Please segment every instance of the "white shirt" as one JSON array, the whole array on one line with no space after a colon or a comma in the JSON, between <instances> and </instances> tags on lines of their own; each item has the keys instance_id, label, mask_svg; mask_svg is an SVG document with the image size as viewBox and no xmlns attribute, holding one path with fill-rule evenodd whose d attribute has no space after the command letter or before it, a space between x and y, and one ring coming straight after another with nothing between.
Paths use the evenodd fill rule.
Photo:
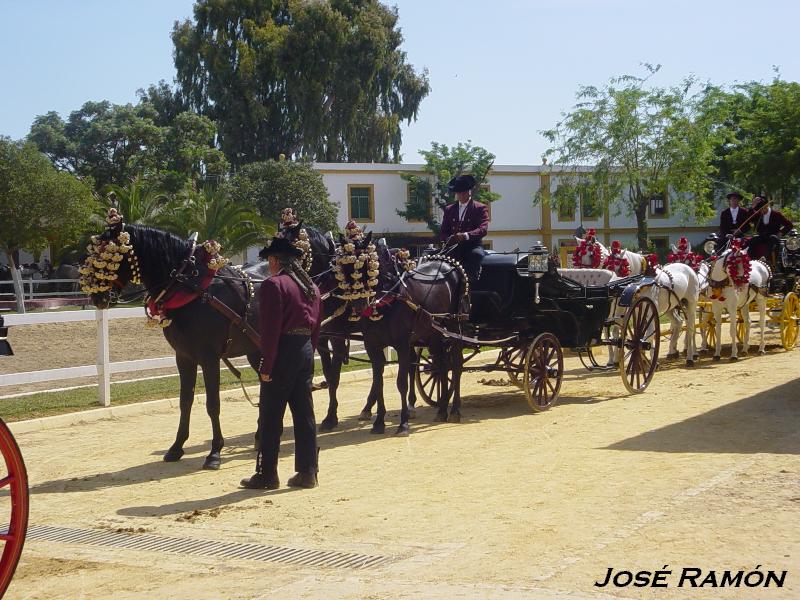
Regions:
<instances>
[{"instance_id":1,"label":"white shirt","mask_svg":"<svg viewBox=\"0 0 800 600\"><path fill-rule=\"evenodd\" d=\"M763 218L763 222L766 226L769 222L769 220L771 213L771 206L767 211L765 215L763 215L762 220Z\"/></svg>"},{"instance_id":2,"label":"white shirt","mask_svg":"<svg viewBox=\"0 0 800 600\"><path fill-rule=\"evenodd\" d=\"M732 218L732 222L736 224L739 207L737 206L735 207L730 207L730 210Z\"/></svg>"},{"instance_id":3,"label":"white shirt","mask_svg":"<svg viewBox=\"0 0 800 600\"><path fill-rule=\"evenodd\" d=\"M467 203L459 203L459 223L463 221L468 205L469 207L469 202L465 202ZM466 239L468 239L468 234L464 232L465 238Z\"/></svg>"}]
</instances>

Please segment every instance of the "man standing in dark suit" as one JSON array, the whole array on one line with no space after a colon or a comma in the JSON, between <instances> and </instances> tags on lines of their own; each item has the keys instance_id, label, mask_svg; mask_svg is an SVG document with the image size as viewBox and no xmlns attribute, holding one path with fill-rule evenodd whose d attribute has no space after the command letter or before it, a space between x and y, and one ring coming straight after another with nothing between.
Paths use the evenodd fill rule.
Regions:
<instances>
[{"instance_id":1,"label":"man standing in dark suit","mask_svg":"<svg viewBox=\"0 0 800 600\"><path fill-rule=\"evenodd\" d=\"M726 197L729 202L729 207L722 211L720 218L720 227L719 231L720 239L724 241L727 235L733 235L736 237L742 237L750 228L753 224L753 219L748 220L752 213L748 209L738 206L743 197L737 192L730 192Z\"/></svg>"},{"instance_id":2,"label":"man standing in dark suit","mask_svg":"<svg viewBox=\"0 0 800 600\"><path fill-rule=\"evenodd\" d=\"M780 237L788 234L793 228L793 223L780 212L771 208L768 199L758 196L753 199L752 210L757 214L754 218L757 236L749 245L749 252L752 258L768 258L774 265L774 252L779 248Z\"/></svg>"},{"instance_id":3,"label":"man standing in dark suit","mask_svg":"<svg viewBox=\"0 0 800 600\"><path fill-rule=\"evenodd\" d=\"M262 360L259 370L261 382L258 429L260 450L256 462L256 473L251 477L240 482L247 489L275 489L279 487L279 479L277 470L279 449L285 411L287 403L292 413L295 442L295 469L297 473L286 482L290 487L313 488L318 484L318 452L312 395L313 357L320 331L321 303L319 290L299 263L304 253L285 238L273 237L269 245L261 251L260 256L267 259L271 276L263 281L259 293L259 307Z\"/></svg>"},{"instance_id":4,"label":"man standing in dark suit","mask_svg":"<svg viewBox=\"0 0 800 600\"><path fill-rule=\"evenodd\" d=\"M471 175L461 175L451 179L447 188L454 193L457 201L445 207L440 233L440 240L445 243L446 248L456 246L448 253L463 265L469 280L473 282L479 278L480 266L484 253L482 246L482 239L487 235L489 220L488 207L482 203L472 200L472 192L476 184L475 178Z\"/></svg>"}]
</instances>

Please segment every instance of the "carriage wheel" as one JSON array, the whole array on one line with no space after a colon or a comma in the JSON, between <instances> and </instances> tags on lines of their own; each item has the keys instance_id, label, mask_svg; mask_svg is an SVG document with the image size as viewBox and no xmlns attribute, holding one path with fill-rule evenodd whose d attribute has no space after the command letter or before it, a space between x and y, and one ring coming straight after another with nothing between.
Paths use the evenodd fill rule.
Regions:
<instances>
[{"instance_id":1,"label":"carriage wheel","mask_svg":"<svg viewBox=\"0 0 800 600\"><path fill-rule=\"evenodd\" d=\"M737 322L736 331L737 343L741 344L744 340L745 334L745 324L740 309L737 312ZM749 310L749 306L745 308Z\"/></svg>"},{"instance_id":2,"label":"carriage wheel","mask_svg":"<svg viewBox=\"0 0 800 600\"><path fill-rule=\"evenodd\" d=\"M427 352L423 349L418 349L416 355L415 385L418 392L426 404L433 407L437 407L439 398L441 397L442 385L444 377L447 376L448 386L448 401L452 398L453 392L453 383L452 372L448 371L443 375L440 368L434 366L433 362Z\"/></svg>"},{"instance_id":3,"label":"carriage wheel","mask_svg":"<svg viewBox=\"0 0 800 600\"><path fill-rule=\"evenodd\" d=\"M620 363L620 374L627 389L632 393L641 393L646 389L650 382L657 366L660 338L660 331L659 314L654 302L650 298L642 297L637 300L627 312L623 324L621 341L622 347L622 359Z\"/></svg>"},{"instance_id":4,"label":"carriage wheel","mask_svg":"<svg viewBox=\"0 0 800 600\"><path fill-rule=\"evenodd\" d=\"M10 502L10 507L0 519L6 519L8 524L7 530L0 531L0 539L4 544L2 555L0 559L0 598L4 595L13 576L23 548L27 529L28 517L28 486L26 469L18 446L12 434L4 422L0 418L0 450L3 460L0 466L3 472L0 476L0 497L4 497L3 503Z\"/></svg>"},{"instance_id":5,"label":"carriage wheel","mask_svg":"<svg viewBox=\"0 0 800 600\"><path fill-rule=\"evenodd\" d=\"M798 318L800 318L800 300L794 292L789 292L783 300L783 305L780 317L780 324L781 342L784 349L789 350L793 349L797 343L798 333Z\"/></svg>"},{"instance_id":6,"label":"carriage wheel","mask_svg":"<svg viewBox=\"0 0 800 600\"><path fill-rule=\"evenodd\" d=\"M542 333L533 340L528 349L525 358L523 377L523 387L528 403L535 412L540 412L548 409L557 401L564 373L562 348L556 336L550 333Z\"/></svg>"},{"instance_id":7,"label":"carriage wheel","mask_svg":"<svg viewBox=\"0 0 800 600\"><path fill-rule=\"evenodd\" d=\"M521 374L523 370L525 357L526 347L503 348L500 359L499 364L508 369L508 373L510 382L521 389L523 385Z\"/></svg>"},{"instance_id":8,"label":"carriage wheel","mask_svg":"<svg viewBox=\"0 0 800 600\"><path fill-rule=\"evenodd\" d=\"M700 328L704 339L706 348L711 352L716 348L716 321L712 312L708 312L701 322Z\"/></svg>"}]
</instances>

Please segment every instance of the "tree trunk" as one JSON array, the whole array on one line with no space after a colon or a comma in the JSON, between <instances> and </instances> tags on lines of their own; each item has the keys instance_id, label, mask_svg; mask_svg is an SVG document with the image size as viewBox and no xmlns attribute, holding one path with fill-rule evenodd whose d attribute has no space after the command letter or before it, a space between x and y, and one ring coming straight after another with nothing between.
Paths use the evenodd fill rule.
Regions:
<instances>
[{"instance_id":1,"label":"tree trunk","mask_svg":"<svg viewBox=\"0 0 800 600\"><path fill-rule=\"evenodd\" d=\"M636 203L635 213L637 224L637 241L639 248L639 250L646 251L648 247L648 224L647 220L648 212L648 199L639 198Z\"/></svg>"}]
</instances>

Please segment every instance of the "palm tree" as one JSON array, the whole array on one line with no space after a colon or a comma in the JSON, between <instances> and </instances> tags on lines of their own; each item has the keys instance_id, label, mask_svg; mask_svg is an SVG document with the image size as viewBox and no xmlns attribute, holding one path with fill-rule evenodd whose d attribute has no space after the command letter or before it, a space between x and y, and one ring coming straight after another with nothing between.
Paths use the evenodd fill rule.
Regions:
<instances>
[{"instance_id":1,"label":"palm tree","mask_svg":"<svg viewBox=\"0 0 800 600\"><path fill-rule=\"evenodd\" d=\"M161 214L163 213L169 202L169 196L141 179L136 178L126 187L111 185L107 186L105 190L109 196L113 193L113 201L117 209L123 215L125 223L147 225L157 225ZM106 214L111 202L107 202L96 212L104 225Z\"/></svg>"},{"instance_id":2,"label":"palm tree","mask_svg":"<svg viewBox=\"0 0 800 600\"><path fill-rule=\"evenodd\" d=\"M174 199L158 219L158 225L180 236L187 237L196 231L200 241L213 239L222 244L223 255L230 256L243 252L249 247L262 243L274 232L253 209L233 201L223 188L217 185L206 184L199 190L191 190L182 197Z\"/></svg>"}]
</instances>

